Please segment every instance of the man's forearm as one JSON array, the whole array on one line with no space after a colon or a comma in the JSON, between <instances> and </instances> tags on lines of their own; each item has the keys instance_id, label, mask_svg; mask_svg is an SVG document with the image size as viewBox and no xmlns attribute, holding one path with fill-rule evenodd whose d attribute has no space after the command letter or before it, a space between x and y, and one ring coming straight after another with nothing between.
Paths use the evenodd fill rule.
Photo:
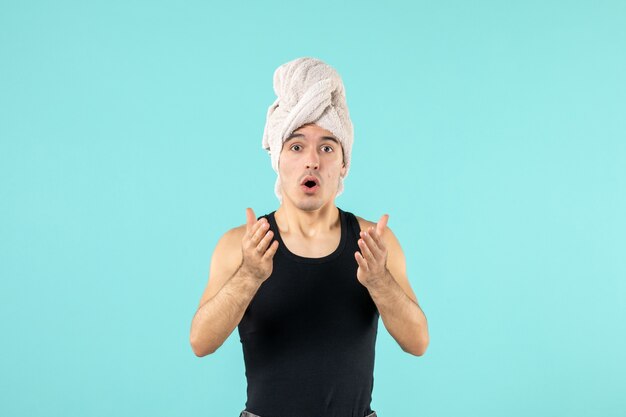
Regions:
<instances>
[{"instance_id":1,"label":"man's forearm","mask_svg":"<svg viewBox=\"0 0 626 417\"><path fill-rule=\"evenodd\" d=\"M202 305L197 311L192 321L190 338L193 351L198 356L204 356L215 352L232 332L241 320L246 309L263 281L248 277L240 267L235 273L214 296Z\"/></svg>"},{"instance_id":2,"label":"man's forearm","mask_svg":"<svg viewBox=\"0 0 626 417\"><path fill-rule=\"evenodd\" d=\"M367 288L378 309L384 324L387 329L404 351L418 356L424 354L429 342L427 320L419 305L410 298L397 283L387 269L386 274L376 285Z\"/></svg>"}]
</instances>

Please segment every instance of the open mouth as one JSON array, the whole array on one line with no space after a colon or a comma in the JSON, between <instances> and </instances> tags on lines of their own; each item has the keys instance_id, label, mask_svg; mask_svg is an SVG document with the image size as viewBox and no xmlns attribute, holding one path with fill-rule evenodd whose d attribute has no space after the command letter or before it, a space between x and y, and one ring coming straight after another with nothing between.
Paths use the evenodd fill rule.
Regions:
<instances>
[{"instance_id":1,"label":"open mouth","mask_svg":"<svg viewBox=\"0 0 626 417\"><path fill-rule=\"evenodd\" d=\"M317 178L313 176L306 176L308 177L304 178L301 184L302 189L306 192L309 193L315 192L319 187L319 182Z\"/></svg>"}]
</instances>

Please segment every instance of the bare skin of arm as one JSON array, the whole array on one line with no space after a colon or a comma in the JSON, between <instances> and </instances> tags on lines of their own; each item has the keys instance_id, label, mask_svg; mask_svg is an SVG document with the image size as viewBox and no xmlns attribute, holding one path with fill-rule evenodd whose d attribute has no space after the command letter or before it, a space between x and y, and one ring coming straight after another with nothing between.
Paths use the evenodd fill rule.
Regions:
<instances>
[{"instance_id":1,"label":"bare skin of arm","mask_svg":"<svg viewBox=\"0 0 626 417\"><path fill-rule=\"evenodd\" d=\"M277 240L270 245L273 235L265 218L257 221L252 209L246 209L247 221L246 225L230 230L220 239L212 256L209 281L191 323L190 342L194 353L199 357L214 353L224 342L240 322L247 307L261 285L271 274L273 266L273 258L278 246Z\"/></svg>"},{"instance_id":2,"label":"bare skin of arm","mask_svg":"<svg viewBox=\"0 0 626 417\"><path fill-rule=\"evenodd\" d=\"M418 303L407 277L405 256L397 239L391 230L386 226L388 215L384 215L377 224L358 218L362 230L359 245L361 252L355 252L355 258L360 266L356 276L362 284L366 287L377 307L387 330L405 352L418 356L423 355L428 347L429 341L428 323L425 315Z\"/></svg>"},{"instance_id":3,"label":"bare skin of arm","mask_svg":"<svg viewBox=\"0 0 626 417\"><path fill-rule=\"evenodd\" d=\"M379 311L385 327L404 351L419 357L424 354L429 343L428 328L426 318L423 312L417 302L410 299L404 292L391 274L387 271L377 285L371 285L368 290Z\"/></svg>"}]
</instances>

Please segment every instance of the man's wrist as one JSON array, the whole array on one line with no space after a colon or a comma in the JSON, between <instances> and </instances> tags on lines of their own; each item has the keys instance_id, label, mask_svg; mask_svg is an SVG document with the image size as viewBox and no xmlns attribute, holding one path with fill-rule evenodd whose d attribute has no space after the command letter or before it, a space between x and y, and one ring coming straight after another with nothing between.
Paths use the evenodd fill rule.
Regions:
<instances>
[{"instance_id":1,"label":"man's wrist","mask_svg":"<svg viewBox=\"0 0 626 417\"><path fill-rule=\"evenodd\" d=\"M263 283L263 280L260 280L252 271L247 268L242 264L236 272L233 278L235 278L239 285L244 287L249 288L254 291Z\"/></svg>"},{"instance_id":2,"label":"man's wrist","mask_svg":"<svg viewBox=\"0 0 626 417\"><path fill-rule=\"evenodd\" d=\"M368 283L367 288L370 292L374 292L378 295L383 295L390 290L390 284L394 279L386 267L383 273L377 278L372 280Z\"/></svg>"}]
</instances>

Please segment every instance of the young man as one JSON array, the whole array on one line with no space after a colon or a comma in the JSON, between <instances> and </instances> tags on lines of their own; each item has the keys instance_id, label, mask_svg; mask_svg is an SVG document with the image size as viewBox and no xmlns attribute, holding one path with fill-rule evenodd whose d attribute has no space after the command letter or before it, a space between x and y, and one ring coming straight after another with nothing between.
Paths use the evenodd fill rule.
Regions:
<instances>
[{"instance_id":1,"label":"young man","mask_svg":"<svg viewBox=\"0 0 626 417\"><path fill-rule=\"evenodd\" d=\"M281 203L276 211L257 218L252 209L246 209L247 223L226 232L218 242L212 257L208 284L192 322L190 339L194 353L199 357L215 352L237 326L242 344L248 385L246 408L241 417L376 417L370 406L372 393L375 343L379 315L387 329L404 351L419 356L424 354L429 342L427 322L408 281L404 254L384 215L376 224L335 207L335 197L343 191L343 179L348 172L353 136L342 83L336 71L321 61L310 58L300 58L280 66L274 74L274 86L278 99L269 107L263 142L278 176L274 190Z\"/></svg>"}]
</instances>

